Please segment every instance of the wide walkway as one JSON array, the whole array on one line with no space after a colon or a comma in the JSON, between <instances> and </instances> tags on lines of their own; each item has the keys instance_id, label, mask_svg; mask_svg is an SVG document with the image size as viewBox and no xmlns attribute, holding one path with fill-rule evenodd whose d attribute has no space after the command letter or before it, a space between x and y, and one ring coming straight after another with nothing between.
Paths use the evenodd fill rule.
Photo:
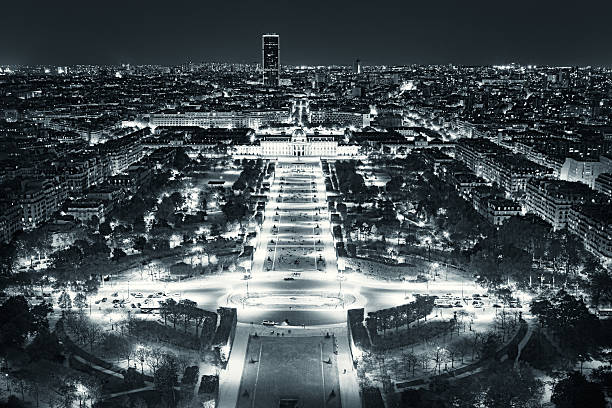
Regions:
<instances>
[{"instance_id":1,"label":"wide walkway","mask_svg":"<svg viewBox=\"0 0 612 408\"><path fill-rule=\"evenodd\" d=\"M337 273L337 264L326 201L324 177L321 168L320 162L277 162L274 177L270 187L270 191L264 219L254 259L253 274L262 272L301 273L311 271Z\"/></svg>"},{"instance_id":2,"label":"wide walkway","mask_svg":"<svg viewBox=\"0 0 612 408\"><path fill-rule=\"evenodd\" d=\"M337 262L326 199L326 190L320 161L289 160L276 162L274 177L271 184L263 222L255 252L252 270L252 290L258 286L258 280L264 279L271 296L276 290L286 292L287 278L306 282L321 276L335 279L337 272ZM259 325L259 320L252 324L238 323L233 349L227 367L221 374L218 406L224 408L235 408L239 397L240 382L242 378L249 334L265 335L275 330L274 337L282 333L287 337L329 333L335 335L337 350L337 367L342 407L355 408L361 406L357 376L353 367L345 324L311 327L289 327L277 326L272 328ZM294 289L297 294L313 289L296 283ZM278 277L278 284L268 283L270 277ZM305 309L303 313L317 313Z\"/></svg>"}]
</instances>

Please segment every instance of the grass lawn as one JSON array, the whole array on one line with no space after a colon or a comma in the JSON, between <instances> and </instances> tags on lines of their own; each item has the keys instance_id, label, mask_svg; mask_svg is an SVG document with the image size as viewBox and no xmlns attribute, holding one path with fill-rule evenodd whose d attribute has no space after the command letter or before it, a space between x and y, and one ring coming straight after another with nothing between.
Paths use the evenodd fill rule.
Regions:
<instances>
[{"instance_id":1,"label":"grass lawn","mask_svg":"<svg viewBox=\"0 0 612 408\"><path fill-rule=\"evenodd\" d=\"M341 408L336 357L334 353L334 338L321 336L311 337L291 337L261 336L250 338L241 383L237 407L259 407L264 408L287 407L315 407Z\"/></svg>"}]
</instances>

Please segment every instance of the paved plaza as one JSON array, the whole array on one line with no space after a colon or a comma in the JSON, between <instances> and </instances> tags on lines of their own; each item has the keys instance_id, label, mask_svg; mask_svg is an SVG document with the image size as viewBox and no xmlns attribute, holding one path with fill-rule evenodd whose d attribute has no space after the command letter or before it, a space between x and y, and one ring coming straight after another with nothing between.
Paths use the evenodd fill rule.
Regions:
<instances>
[{"instance_id":1,"label":"paved plaza","mask_svg":"<svg viewBox=\"0 0 612 408\"><path fill-rule=\"evenodd\" d=\"M341 406L338 378L338 369L335 351L335 340L334 336L302 337L282 337L274 336L274 330L270 330L270 336L250 337L245 359L237 406L238 408L299 407L316 407L336 408Z\"/></svg>"}]
</instances>

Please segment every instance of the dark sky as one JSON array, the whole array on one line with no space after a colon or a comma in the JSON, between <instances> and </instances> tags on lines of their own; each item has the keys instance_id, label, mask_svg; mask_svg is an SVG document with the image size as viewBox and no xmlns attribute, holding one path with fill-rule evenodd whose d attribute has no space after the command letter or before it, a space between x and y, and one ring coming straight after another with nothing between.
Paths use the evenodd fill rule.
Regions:
<instances>
[{"instance_id":1,"label":"dark sky","mask_svg":"<svg viewBox=\"0 0 612 408\"><path fill-rule=\"evenodd\" d=\"M612 65L612 0L581 0L577 1L525 0L417 0L388 1L382 0L248 0L244 1L124 0L4 0L0 9L0 64L87 64L146 63L175 64L192 61L256 62L260 57L260 34L273 31L281 35L281 64L350 64L359 57L364 64L454 63L471 65L509 63L564 65Z\"/></svg>"}]
</instances>

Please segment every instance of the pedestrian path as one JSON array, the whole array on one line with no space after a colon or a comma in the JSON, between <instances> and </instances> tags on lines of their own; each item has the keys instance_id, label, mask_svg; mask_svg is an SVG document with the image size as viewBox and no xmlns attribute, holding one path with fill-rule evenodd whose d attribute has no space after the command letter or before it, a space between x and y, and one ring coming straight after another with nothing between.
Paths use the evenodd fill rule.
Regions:
<instances>
[{"instance_id":1,"label":"pedestrian path","mask_svg":"<svg viewBox=\"0 0 612 408\"><path fill-rule=\"evenodd\" d=\"M252 269L252 278L272 276L276 273L284 277L291 272L303 276L327 276L334 277L338 272L336 255L326 197L325 181L320 162L308 162L282 161L276 163L263 221L255 251ZM303 336L312 336L333 334L336 341L337 361L341 405L346 408L359 408L361 404L358 381L351 354L346 324L311 327L286 327L282 326L268 327L238 323L231 353L226 369L221 373L218 407L225 408L235 408L239 398L240 383L243 373L248 343L249 335L282 337ZM274 302L273 292L266 295ZM297 292L293 297L300 298Z\"/></svg>"},{"instance_id":2,"label":"pedestrian path","mask_svg":"<svg viewBox=\"0 0 612 408\"><path fill-rule=\"evenodd\" d=\"M225 370L220 373L219 384L219 395L217 408L235 408L238 400L238 395L247 349L249 334L249 329L247 325L242 324L238 324L236 330L232 346L230 357Z\"/></svg>"}]
</instances>

